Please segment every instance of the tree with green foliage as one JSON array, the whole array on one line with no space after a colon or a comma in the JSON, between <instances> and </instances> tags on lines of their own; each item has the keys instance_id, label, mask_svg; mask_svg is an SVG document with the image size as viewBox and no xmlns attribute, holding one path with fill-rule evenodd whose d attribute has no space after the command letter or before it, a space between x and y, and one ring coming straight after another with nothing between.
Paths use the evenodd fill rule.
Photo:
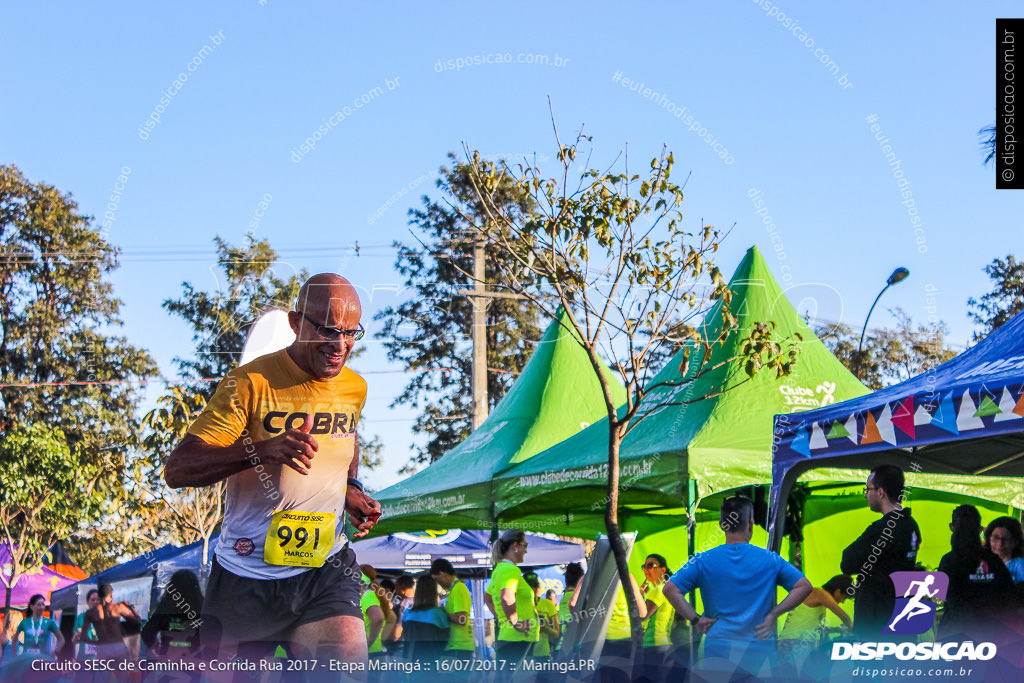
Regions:
<instances>
[{"instance_id":1,"label":"tree with green foliage","mask_svg":"<svg viewBox=\"0 0 1024 683\"><path fill-rule=\"evenodd\" d=\"M87 462L69 448L66 436L59 429L40 423L29 427L17 427L0 434L0 542L7 544L11 556L10 567L0 574L5 590L3 624L9 623L12 589L23 575L38 571L50 546L99 518L103 511L103 498L95 489L103 474L101 467Z\"/></svg>"},{"instance_id":2,"label":"tree with green foliage","mask_svg":"<svg viewBox=\"0 0 1024 683\"><path fill-rule=\"evenodd\" d=\"M679 391L663 392L669 386L681 387L723 367L736 365L748 378L763 370L781 376L789 373L798 355L798 346L776 338L772 321L758 323L748 330L737 330L736 318L727 309L732 294L712 258L723 235L709 225L691 232L685 228L681 212L682 188L670 180L674 157L665 149L643 176L631 172L627 155L605 172L577 165L578 151L588 139L581 131L572 145L558 143L560 168L553 179L527 163L513 168L486 164L477 152L467 152L474 214L482 216L482 233L489 247L504 257L495 261L509 290L525 298L553 320L559 305L567 312L569 331L587 354L604 395L608 421L608 472L605 525L622 585L629 585L630 577L618 519L620 446L625 436L661 407L701 401L711 396L677 399ZM706 313L712 301L722 300L727 334L743 334L740 355L711 363L711 351L724 338L708 339L700 325L688 324ZM687 345L678 380L650 385L652 374L651 354L670 327ZM527 215L508 211L495 194L512 183L539 208ZM625 590L635 655L641 644L643 628L633 591ZM626 405L618 406L605 373L603 356L610 359L627 389ZM727 381L715 395L736 386Z\"/></svg>"},{"instance_id":3,"label":"tree with green foliage","mask_svg":"<svg viewBox=\"0 0 1024 683\"><path fill-rule=\"evenodd\" d=\"M157 531L166 533L169 527L175 530L175 540L180 546L203 540L202 560L204 565L209 561L209 541L219 526L223 513L225 486L224 480L208 487L171 490L163 483L162 464L185 435L188 428L206 407L206 399L202 394L190 393L185 387L175 386L157 401L158 405L144 417L145 434L142 446L148 457L133 462L132 481L138 493L137 500L141 519L161 519L160 529L153 529L151 524L140 525L143 533L148 532L154 546L159 547L164 539L152 532Z\"/></svg>"},{"instance_id":4,"label":"tree with green foliage","mask_svg":"<svg viewBox=\"0 0 1024 683\"><path fill-rule=\"evenodd\" d=\"M451 167L441 167L437 185L444 198L422 197L423 208L410 210L411 223L418 232L416 245L394 243L398 253L394 267L405 278L403 285L412 296L399 305L385 307L374 317L383 324L376 337L383 341L389 360L400 364L411 379L391 406L407 405L419 410L413 431L430 437L403 472L437 460L472 432L472 366L471 339L473 308L472 300L458 293L473 285L463 273L473 271L473 241L486 218L481 205L474 201L469 166L450 155ZM488 405L493 408L508 390L534 351L531 341L537 341L544 331L538 326L538 308L528 300L497 298L489 300L487 311L487 383ZM491 201L504 213L526 219L536 215L532 198L508 178L493 190ZM505 286L500 265L501 255L493 244L485 247L485 278L489 290L499 291ZM453 200L462 208L456 211Z\"/></svg>"},{"instance_id":5,"label":"tree with green foliage","mask_svg":"<svg viewBox=\"0 0 1024 683\"><path fill-rule=\"evenodd\" d=\"M14 166L0 166L0 434L38 424L60 429L73 456L89 466L101 467L101 476L94 489L108 501L104 520L116 519L124 502L121 471L128 454L138 445L139 424L136 415L144 381L157 374L156 364L147 352L128 343L126 338L112 333L122 324L119 314L122 302L114 296L107 278L117 267L116 251L104 234L94 229L71 196L46 183L32 183ZM87 529L83 526L67 546L85 569L92 570L121 553L123 543L132 544L132 539L122 537L116 524Z\"/></svg>"},{"instance_id":6,"label":"tree with green foliage","mask_svg":"<svg viewBox=\"0 0 1024 683\"><path fill-rule=\"evenodd\" d=\"M279 258L267 240L258 240L250 233L242 247L233 246L219 236L214 238L220 279L218 288L211 292L200 290L188 282L182 283L183 293L179 299L165 299L163 306L168 312L185 320L191 327L196 350L193 356L173 358L181 376L181 384L171 385L144 419L143 449L130 464L135 500L135 521L138 533L156 546L170 540L182 544L204 540L204 564L208 554L208 541L219 526L223 514L224 482L209 487L172 490L166 487L162 477L163 463L215 391L218 381L239 364L246 337L261 313L274 306L290 308L302 283L309 276L305 270L278 276Z\"/></svg>"},{"instance_id":7,"label":"tree with green foliage","mask_svg":"<svg viewBox=\"0 0 1024 683\"><path fill-rule=\"evenodd\" d=\"M977 324L981 326L981 331L975 333L974 340L979 341L991 332L1004 324L1024 310L1024 264L1017 261L1011 253L1003 259L995 259L983 269L993 282L994 286L992 290L977 299L973 298L968 299L969 317Z\"/></svg>"},{"instance_id":8,"label":"tree with green foliage","mask_svg":"<svg viewBox=\"0 0 1024 683\"><path fill-rule=\"evenodd\" d=\"M174 362L183 378L183 387L207 399L212 397L218 381L238 365L248 332L262 312L272 307L291 309L302 283L310 276L306 270L278 273L283 267L277 253L265 239L256 239L250 232L243 247L234 247L219 236L214 238L217 254L217 264L220 269L218 288L212 292L198 290L189 282L182 282L183 292L181 298L164 300L163 306L168 312L184 320L192 329L195 352L190 358L175 357Z\"/></svg>"},{"instance_id":9,"label":"tree with green foliage","mask_svg":"<svg viewBox=\"0 0 1024 683\"><path fill-rule=\"evenodd\" d=\"M878 390L903 381L926 371L956 356L958 352L946 343L948 328L943 322L915 325L910 316L899 307L889 311L898 320L895 329L876 329L867 331L859 358L857 352L861 332L841 323L824 323L815 327L815 333L843 365L856 375L859 369L859 378L869 389Z\"/></svg>"}]
</instances>

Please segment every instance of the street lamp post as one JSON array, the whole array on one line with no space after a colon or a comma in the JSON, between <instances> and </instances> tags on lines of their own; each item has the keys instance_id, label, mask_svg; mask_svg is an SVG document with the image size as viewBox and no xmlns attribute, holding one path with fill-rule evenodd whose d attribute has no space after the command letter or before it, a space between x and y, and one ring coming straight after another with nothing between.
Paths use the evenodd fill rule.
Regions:
<instances>
[{"instance_id":1,"label":"street lamp post","mask_svg":"<svg viewBox=\"0 0 1024 683\"><path fill-rule=\"evenodd\" d=\"M889 277L886 285L878 294L867 314L858 346L857 355L857 368L856 377L860 379L862 364L862 348L865 335L869 320L872 313L879 300L887 289L905 279L909 276L909 269L902 267L897 267Z\"/></svg>"}]
</instances>

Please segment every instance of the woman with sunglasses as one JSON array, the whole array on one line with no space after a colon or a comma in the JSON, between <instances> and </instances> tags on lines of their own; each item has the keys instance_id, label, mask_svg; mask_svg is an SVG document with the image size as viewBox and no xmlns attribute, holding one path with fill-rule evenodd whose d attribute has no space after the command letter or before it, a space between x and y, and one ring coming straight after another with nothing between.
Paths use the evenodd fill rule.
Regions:
<instances>
[{"instance_id":1,"label":"woman with sunglasses","mask_svg":"<svg viewBox=\"0 0 1024 683\"><path fill-rule=\"evenodd\" d=\"M645 673L652 680L657 680L657 674L663 667L667 655L671 647L671 632L675 617L675 610L663 595L664 585L672 573L668 568L665 558L659 554L650 554L646 558L642 567L645 579L640 588L645 600L647 612L643 643L642 660Z\"/></svg>"},{"instance_id":2,"label":"woman with sunglasses","mask_svg":"<svg viewBox=\"0 0 1024 683\"><path fill-rule=\"evenodd\" d=\"M527 551L527 542L524 531L513 529L505 532L492 546L492 560L494 564L491 579L485 594L485 602L495 617L499 628L494 643L496 660L499 664L499 680L516 669L539 638L539 623L535 606L535 593L524 579L522 572L517 565L523 562Z\"/></svg>"}]
</instances>

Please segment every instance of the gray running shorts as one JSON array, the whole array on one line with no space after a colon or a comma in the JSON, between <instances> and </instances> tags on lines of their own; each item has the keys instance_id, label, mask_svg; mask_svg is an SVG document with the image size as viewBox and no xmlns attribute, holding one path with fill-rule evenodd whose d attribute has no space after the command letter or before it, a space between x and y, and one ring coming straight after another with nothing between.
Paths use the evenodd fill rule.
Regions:
<instances>
[{"instance_id":1,"label":"gray running shorts","mask_svg":"<svg viewBox=\"0 0 1024 683\"><path fill-rule=\"evenodd\" d=\"M202 643L214 647L222 639L228 642L286 641L298 626L338 616L350 616L362 619L362 612L359 604L361 595L361 572L353 550L347 546L327 560L323 566L288 578L263 580L237 576L223 568L214 557L202 610Z\"/></svg>"}]
</instances>

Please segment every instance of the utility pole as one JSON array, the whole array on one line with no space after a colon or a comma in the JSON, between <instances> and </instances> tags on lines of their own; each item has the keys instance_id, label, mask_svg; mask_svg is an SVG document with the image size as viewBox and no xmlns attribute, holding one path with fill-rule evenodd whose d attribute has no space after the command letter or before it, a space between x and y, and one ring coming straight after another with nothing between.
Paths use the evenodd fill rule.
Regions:
<instances>
[{"instance_id":1,"label":"utility pole","mask_svg":"<svg viewBox=\"0 0 1024 683\"><path fill-rule=\"evenodd\" d=\"M487 310L491 298L524 299L522 295L503 292L487 291L486 282L486 262L485 241L479 228L473 239L473 290L459 290L458 294L469 297L473 304L472 333L473 350L472 361L473 422L474 432L488 417L489 405L487 386Z\"/></svg>"},{"instance_id":2,"label":"utility pole","mask_svg":"<svg viewBox=\"0 0 1024 683\"><path fill-rule=\"evenodd\" d=\"M486 314L489 301L486 291L485 276L485 251L483 241L478 233L474 242L474 261L473 266L474 280L472 301L473 305L472 339L473 345L472 389L473 393L473 431L479 428L488 415L487 362Z\"/></svg>"}]
</instances>

